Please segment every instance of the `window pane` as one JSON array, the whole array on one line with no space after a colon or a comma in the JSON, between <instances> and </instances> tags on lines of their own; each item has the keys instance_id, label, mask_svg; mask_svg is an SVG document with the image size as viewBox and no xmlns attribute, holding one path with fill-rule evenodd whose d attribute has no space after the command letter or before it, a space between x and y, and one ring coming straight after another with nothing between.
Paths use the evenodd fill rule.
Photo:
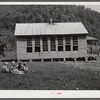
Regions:
<instances>
[{"instance_id":1,"label":"window pane","mask_svg":"<svg viewBox=\"0 0 100 100\"><path fill-rule=\"evenodd\" d=\"M78 46L73 46L73 50L75 51L78 51Z\"/></svg>"},{"instance_id":2,"label":"window pane","mask_svg":"<svg viewBox=\"0 0 100 100\"><path fill-rule=\"evenodd\" d=\"M43 39L43 51L48 51L48 42L47 38L43 38L42 41Z\"/></svg>"},{"instance_id":3,"label":"window pane","mask_svg":"<svg viewBox=\"0 0 100 100\"><path fill-rule=\"evenodd\" d=\"M32 53L32 47L27 47L27 53Z\"/></svg>"},{"instance_id":4,"label":"window pane","mask_svg":"<svg viewBox=\"0 0 100 100\"><path fill-rule=\"evenodd\" d=\"M40 38L39 37L35 37L35 52L40 52Z\"/></svg>"},{"instance_id":5,"label":"window pane","mask_svg":"<svg viewBox=\"0 0 100 100\"><path fill-rule=\"evenodd\" d=\"M70 37L66 37L65 40L65 44L70 44Z\"/></svg>"},{"instance_id":6,"label":"window pane","mask_svg":"<svg viewBox=\"0 0 100 100\"><path fill-rule=\"evenodd\" d=\"M56 49L55 45L52 45L51 47L51 51L56 51Z\"/></svg>"},{"instance_id":7,"label":"window pane","mask_svg":"<svg viewBox=\"0 0 100 100\"><path fill-rule=\"evenodd\" d=\"M36 37L35 40L35 46L40 46L40 38Z\"/></svg>"},{"instance_id":8,"label":"window pane","mask_svg":"<svg viewBox=\"0 0 100 100\"><path fill-rule=\"evenodd\" d=\"M40 47L35 47L35 52L40 52Z\"/></svg>"},{"instance_id":9,"label":"window pane","mask_svg":"<svg viewBox=\"0 0 100 100\"><path fill-rule=\"evenodd\" d=\"M71 51L71 48L70 37L66 37L65 40L65 51Z\"/></svg>"},{"instance_id":10,"label":"window pane","mask_svg":"<svg viewBox=\"0 0 100 100\"><path fill-rule=\"evenodd\" d=\"M50 38L51 50L52 51L56 51L56 47L55 38L51 37L53 38Z\"/></svg>"},{"instance_id":11,"label":"window pane","mask_svg":"<svg viewBox=\"0 0 100 100\"><path fill-rule=\"evenodd\" d=\"M71 46L70 45L66 45L65 47L65 51L71 51Z\"/></svg>"},{"instance_id":12,"label":"window pane","mask_svg":"<svg viewBox=\"0 0 100 100\"><path fill-rule=\"evenodd\" d=\"M44 38L43 39L43 45L47 45L47 41L48 42L46 37Z\"/></svg>"},{"instance_id":13,"label":"window pane","mask_svg":"<svg viewBox=\"0 0 100 100\"><path fill-rule=\"evenodd\" d=\"M47 45L43 45L43 51L48 51L48 46Z\"/></svg>"},{"instance_id":14,"label":"window pane","mask_svg":"<svg viewBox=\"0 0 100 100\"><path fill-rule=\"evenodd\" d=\"M63 51L63 37L58 37L58 51Z\"/></svg>"},{"instance_id":15,"label":"window pane","mask_svg":"<svg viewBox=\"0 0 100 100\"><path fill-rule=\"evenodd\" d=\"M75 36L73 38L73 51L78 51L78 38L79 37Z\"/></svg>"},{"instance_id":16,"label":"window pane","mask_svg":"<svg viewBox=\"0 0 100 100\"><path fill-rule=\"evenodd\" d=\"M58 37L58 45L63 45L63 37Z\"/></svg>"},{"instance_id":17,"label":"window pane","mask_svg":"<svg viewBox=\"0 0 100 100\"><path fill-rule=\"evenodd\" d=\"M33 38L29 37L27 39L27 49L26 47L27 51L26 49L27 53L32 53L32 39Z\"/></svg>"},{"instance_id":18,"label":"window pane","mask_svg":"<svg viewBox=\"0 0 100 100\"><path fill-rule=\"evenodd\" d=\"M63 46L58 46L58 51L63 51Z\"/></svg>"},{"instance_id":19,"label":"window pane","mask_svg":"<svg viewBox=\"0 0 100 100\"><path fill-rule=\"evenodd\" d=\"M73 39L73 45L78 45L78 40L77 36L74 36Z\"/></svg>"},{"instance_id":20,"label":"window pane","mask_svg":"<svg viewBox=\"0 0 100 100\"><path fill-rule=\"evenodd\" d=\"M32 38L27 38L27 46L32 46Z\"/></svg>"},{"instance_id":21,"label":"window pane","mask_svg":"<svg viewBox=\"0 0 100 100\"><path fill-rule=\"evenodd\" d=\"M78 41L73 41L73 45L78 45Z\"/></svg>"},{"instance_id":22,"label":"window pane","mask_svg":"<svg viewBox=\"0 0 100 100\"><path fill-rule=\"evenodd\" d=\"M32 41L27 41L27 46L32 46Z\"/></svg>"}]
</instances>

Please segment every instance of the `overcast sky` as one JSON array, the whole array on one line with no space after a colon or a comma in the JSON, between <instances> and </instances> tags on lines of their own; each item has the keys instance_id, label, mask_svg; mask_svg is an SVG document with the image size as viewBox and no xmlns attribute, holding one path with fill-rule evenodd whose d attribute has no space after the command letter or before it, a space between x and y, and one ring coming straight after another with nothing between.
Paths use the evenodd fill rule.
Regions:
<instances>
[{"instance_id":1,"label":"overcast sky","mask_svg":"<svg viewBox=\"0 0 100 100\"><path fill-rule=\"evenodd\" d=\"M86 8L91 8L91 9L96 11L99 12L100 12L100 5L85 5Z\"/></svg>"}]
</instances>

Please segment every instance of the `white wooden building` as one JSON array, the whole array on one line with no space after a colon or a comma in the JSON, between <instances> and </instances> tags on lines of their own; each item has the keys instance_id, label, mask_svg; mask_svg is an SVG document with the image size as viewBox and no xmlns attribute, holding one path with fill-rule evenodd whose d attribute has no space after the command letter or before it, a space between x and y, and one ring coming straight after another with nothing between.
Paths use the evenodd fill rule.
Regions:
<instances>
[{"instance_id":1,"label":"white wooden building","mask_svg":"<svg viewBox=\"0 0 100 100\"><path fill-rule=\"evenodd\" d=\"M54 23L50 22L52 23L17 23L15 29L15 35L17 39L17 56L18 60L40 60L44 61L49 60L53 61L54 60L61 60L65 61L69 58L74 58L72 59L76 60L76 58L82 57L87 58L87 42L86 38L88 33L86 29L81 22L72 22L58 23Z\"/></svg>"}]
</instances>

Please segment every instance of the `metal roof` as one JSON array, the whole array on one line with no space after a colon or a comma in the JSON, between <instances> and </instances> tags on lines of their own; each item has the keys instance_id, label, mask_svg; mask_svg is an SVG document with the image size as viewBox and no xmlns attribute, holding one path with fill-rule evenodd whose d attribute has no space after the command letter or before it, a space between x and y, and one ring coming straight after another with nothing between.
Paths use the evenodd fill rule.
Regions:
<instances>
[{"instance_id":1,"label":"metal roof","mask_svg":"<svg viewBox=\"0 0 100 100\"><path fill-rule=\"evenodd\" d=\"M68 35L73 34L87 34L88 32L87 31L81 22L68 22L64 23L56 23L52 24L46 23L20 23L16 24L15 32L15 36L24 36L39 35L61 35L70 34Z\"/></svg>"},{"instance_id":2,"label":"metal roof","mask_svg":"<svg viewBox=\"0 0 100 100\"><path fill-rule=\"evenodd\" d=\"M87 40L96 40L98 39L90 36L87 36Z\"/></svg>"}]
</instances>

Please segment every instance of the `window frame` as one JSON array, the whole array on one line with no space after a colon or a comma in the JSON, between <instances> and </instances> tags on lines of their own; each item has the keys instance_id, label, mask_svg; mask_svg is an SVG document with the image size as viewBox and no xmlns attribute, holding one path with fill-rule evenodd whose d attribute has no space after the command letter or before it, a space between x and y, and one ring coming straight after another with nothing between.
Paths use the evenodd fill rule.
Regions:
<instances>
[{"instance_id":1,"label":"window frame","mask_svg":"<svg viewBox=\"0 0 100 100\"><path fill-rule=\"evenodd\" d=\"M69 36L67 37L65 37L65 51L71 51L71 37ZM67 40L69 40L69 43L67 43ZM67 46L69 46L68 48L67 50Z\"/></svg>"},{"instance_id":2,"label":"window frame","mask_svg":"<svg viewBox=\"0 0 100 100\"><path fill-rule=\"evenodd\" d=\"M58 44L57 49L58 47L58 52L63 52L64 51L63 42L63 37L58 37L57 40L58 40ZM62 51L61 49L62 46ZM61 38L62 38L62 39L61 40ZM59 48L60 48L60 49L59 50Z\"/></svg>"},{"instance_id":3,"label":"window frame","mask_svg":"<svg viewBox=\"0 0 100 100\"><path fill-rule=\"evenodd\" d=\"M43 52L48 52L48 38L47 37L42 37L42 50L43 50ZM46 50L44 50L45 48ZM46 41L43 41L46 40ZM46 47L46 48L45 47ZM46 49L47 48L47 49Z\"/></svg>"},{"instance_id":4,"label":"window frame","mask_svg":"<svg viewBox=\"0 0 100 100\"><path fill-rule=\"evenodd\" d=\"M53 51L55 52L56 50L56 38L54 37L50 37L50 51L54 52ZM53 47L55 48L52 48Z\"/></svg>"},{"instance_id":5,"label":"window frame","mask_svg":"<svg viewBox=\"0 0 100 100\"><path fill-rule=\"evenodd\" d=\"M27 37L26 42L27 40L27 44L26 51L28 53L32 53L33 52L32 41L32 37ZM29 51L29 49L30 49L30 50Z\"/></svg>"},{"instance_id":6,"label":"window frame","mask_svg":"<svg viewBox=\"0 0 100 100\"><path fill-rule=\"evenodd\" d=\"M40 37L35 37L35 39L34 37L35 43L34 50L35 48L34 52L36 53L37 52L41 52L40 41ZM38 40L38 41L37 42L37 40ZM37 49L39 50L36 50Z\"/></svg>"},{"instance_id":7,"label":"window frame","mask_svg":"<svg viewBox=\"0 0 100 100\"><path fill-rule=\"evenodd\" d=\"M73 36L73 47L73 51L78 51L79 49L78 40L78 36ZM78 49L74 49L76 47ZM75 38L76 38L76 39L75 40ZM75 44L75 42L76 42L76 43Z\"/></svg>"}]
</instances>

